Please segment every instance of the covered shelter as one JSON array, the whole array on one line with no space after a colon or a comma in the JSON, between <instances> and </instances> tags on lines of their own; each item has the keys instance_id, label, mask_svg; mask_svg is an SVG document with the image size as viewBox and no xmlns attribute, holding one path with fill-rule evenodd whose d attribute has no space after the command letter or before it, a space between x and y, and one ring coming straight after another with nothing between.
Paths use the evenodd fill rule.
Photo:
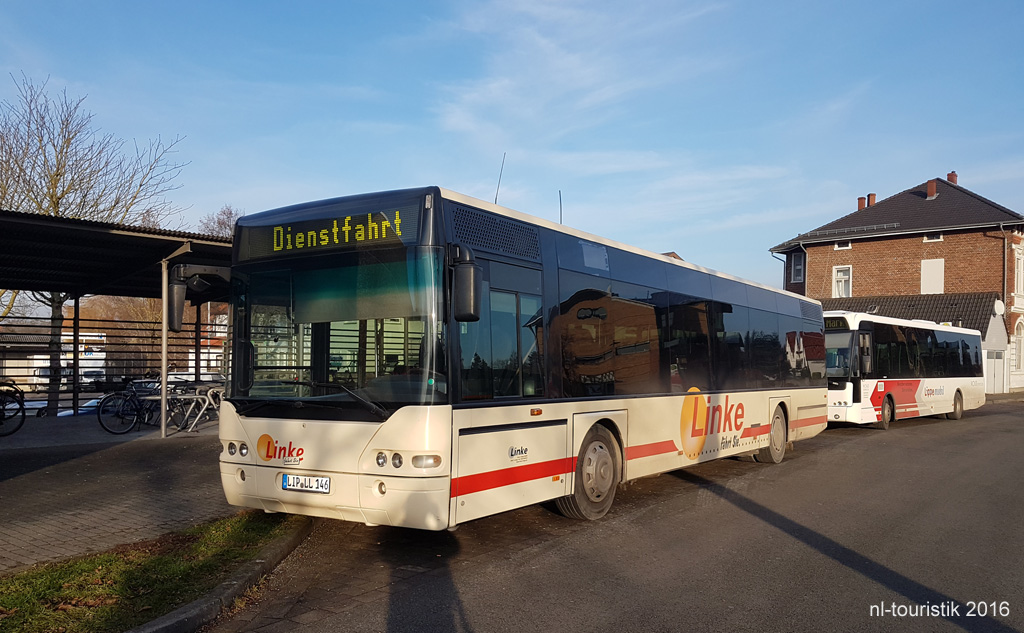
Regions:
<instances>
[{"instance_id":1,"label":"covered shelter","mask_svg":"<svg viewBox=\"0 0 1024 633\"><path fill-rule=\"evenodd\" d=\"M167 294L169 268L180 264L215 267L230 267L232 248L230 238L163 229L0 210L0 288L12 290L67 293L74 301L74 410L78 409L78 368L79 300L86 295L106 295L163 299L162 350L162 380L167 381ZM194 305L227 299L227 282L211 278L211 282L200 292L191 292L189 298Z\"/></svg>"}]
</instances>

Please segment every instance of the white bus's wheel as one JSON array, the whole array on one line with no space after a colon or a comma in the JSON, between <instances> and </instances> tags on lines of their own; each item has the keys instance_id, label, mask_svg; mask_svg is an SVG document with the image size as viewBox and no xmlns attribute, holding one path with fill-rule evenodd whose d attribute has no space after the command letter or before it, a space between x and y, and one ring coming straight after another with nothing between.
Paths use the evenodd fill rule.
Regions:
<instances>
[{"instance_id":1,"label":"white bus's wheel","mask_svg":"<svg viewBox=\"0 0 1024 633\"><path fill-rule=\"evenodd\" d=\"M946 414L946 418L952 420L958 420L962 418L963 414L963 405L961 392L957 391L955 395L952 412Z\"/></svg>"},{"instance_id":2,"label":"white bus's wheel","mask_svg":"<svg viewBox=\"0 0 1024 633\"><path fill-rule=\"evenodd\" d=\"M874 428L883 430L887 430L894 417L894 406L890 396L886 395L883 400L881 411L881 418L873 424Z\"/></svg>"},{"instance_id":3,"label":"white bus's wheel","mask_svg":"<svg viewBox=\"0 0 1024 633\"><path fill-rule=\"evenodd\" d=\"M564 515L571 518L595 520L604 516L611 507L617 486L620 480L620 454L618 444L613 435L604 426L596 425L589 431L582 444L576 467L574 489L571 495L557 499L555 504Z\"/></svg>"},{"instance_id":4,"label":"white bus's wheel","mask_svg":"<svg viewBox=\"0 0 1024 633\"><path fill-rule=\"evenodd\" d=\"M755 455L755 460L761 463L780 463L784 458L786 447L786 418L781 406L777 406L772 417L771 428L769 436L769 445L759 450Z\"/></svg>"}]
</instances>

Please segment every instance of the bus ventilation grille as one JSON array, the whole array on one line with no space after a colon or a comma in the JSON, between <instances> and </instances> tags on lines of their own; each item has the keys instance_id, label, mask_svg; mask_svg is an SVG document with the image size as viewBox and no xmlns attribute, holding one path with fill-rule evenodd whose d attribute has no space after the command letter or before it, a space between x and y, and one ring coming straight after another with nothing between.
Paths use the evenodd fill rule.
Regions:
<instances>
[{"instance_id":1,"label":"bus ventilation grille","mask_svg":"<svg viewBox=\"0 0 1024 633\"><path fill-rule=\"evenodd\" d=\"M822 319L822 308L817 305L801 301L800 303L801 313L803 318L817 321Z\"/></svg>"},{"instance_id":2,"label":"bus ventilation grille","mask_svg":"<svg viewBox=\"0 0 1024 633\"><path fill-rule=\"evenodd\" d=\"M457 240L474 248L540 262L540 249L538 232L536 228L488 213L456 205L454 209L454 232Z\"/></svg>"}]
</instances>

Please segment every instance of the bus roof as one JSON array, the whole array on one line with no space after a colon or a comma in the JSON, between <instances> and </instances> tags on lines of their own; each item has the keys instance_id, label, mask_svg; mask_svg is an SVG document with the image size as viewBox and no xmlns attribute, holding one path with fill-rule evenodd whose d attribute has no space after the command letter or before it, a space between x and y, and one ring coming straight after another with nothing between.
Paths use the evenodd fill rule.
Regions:
<instances>
[{"instance_id":1,"label":"bus roof","mask_svg":"<svg viewBox=\"0 0 1024 633\"><path fill-rule=\"evenodd\" d=\"M865 313L845 311L825 311L823 315L826 321L830 318L844 318L849 325L850 329L858 329L861 323L867 322L926 328L937 331L953 332L965 334L982 335L979 331L972 329L940 324L935 322L919 319L910 320Z\"/></svg>"},{"instance_id":2,"label":"bus roof","mask_svg":"<svg viewBox=\"0 0 1024 633\"><path fill-rule=\"evenodd\" d=\"M589 233L492 203L443 188L439 187L442 197L448 200L478 208L524 222L544 227L548 229L643 256L653 258L677 266L717 276L764 289L771 292L788 296L804 302L820 305L819 301L805 296L701 266L663 254L657 253Z\"/></svg>"}]
</instances>

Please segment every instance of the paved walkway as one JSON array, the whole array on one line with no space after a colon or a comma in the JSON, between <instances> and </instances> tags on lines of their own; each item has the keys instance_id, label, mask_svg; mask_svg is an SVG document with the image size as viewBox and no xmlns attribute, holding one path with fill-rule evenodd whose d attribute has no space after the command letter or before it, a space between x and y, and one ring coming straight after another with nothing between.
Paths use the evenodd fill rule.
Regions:
<instances>
[{"instance_id":1,"label":"paved walkway","mask_svg":"<svg viewBox=\"0 0 1024 633\"><path fill-rule=\"evenodd\" d=\"M198 433L177 433L161 440L158 429L146 426L146 430L116 437L101 429L94 414L68 417L29 417L19 432L0 440L0 574L37 564L109 549L116 546L149 539L202 522L232 514L238 510L226 503L220 486L217 456L220 450L216 424L207 423Z\"/></svg>"}]
</instances>

